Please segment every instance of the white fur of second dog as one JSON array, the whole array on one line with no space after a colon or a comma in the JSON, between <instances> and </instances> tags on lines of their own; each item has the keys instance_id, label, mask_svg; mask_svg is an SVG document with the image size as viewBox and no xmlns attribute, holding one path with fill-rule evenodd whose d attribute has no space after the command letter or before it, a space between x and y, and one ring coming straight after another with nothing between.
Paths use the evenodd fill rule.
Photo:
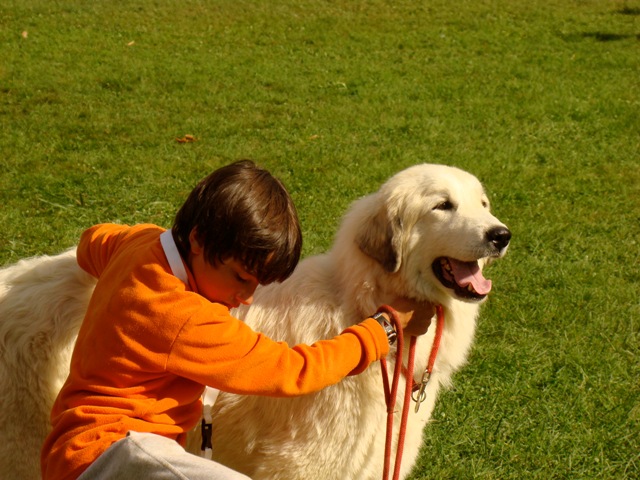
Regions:
<instances>
[{"instance_id":1,"label":"white fur of second dog","mask_svg":"<svg viewBox=\"0 0 640 480\"><path fill-rule=\"evenodd\" d=\"M292 345L330 337L373 313L378 306L400 295L442 304L446 313L444 332L433 374L427 388L427 398L417 414L410 409L401 478L406 476L415 463L422 441L422 431L431 416L440 387L450 382L452 374L465 363L474 335L478 308L489 285L480 270L489 261L505 254L510 235L505 226L489 212L488 200L479 181L470 174L452 167L422 164L397 173L376 192L355 202L345 217L330 252L303 260L289 280L257 289L252 307L235 312L255 329ZM290 399L220 394L213 410L213 458L255 479L356 480L381 478L386 414L380 369L377 363L362 374L347 379L316 394ZM39 449L47 430L49 409L66 374L69 352L95 282L76 265L73 249L58 256L34 258L0 270L0 478L39 479ZM480 267L469 269L463 286L453 284L454 273L437 271L442 258ZM434 327L418 340L415 381L420 381L432 343ZM199 427L189 439L190 451L200 452ZM483 294L466 293L476 286ZM402 379L399 392L405 391Z\"/></svg>"},{"instance_id":2,"label":"white fur of second dog","mask_svg":"<svg viewBox=\"0 0 640 480\"><path fill-rule=\"evenodd\" d=\"M96 280L77 266L75 248L56 256L43 256L21 261L0 271L0 479L40 479L40 449L49 430L49 416L52 405L67 376L72 348Z\"/></svg>"}]
</instances>

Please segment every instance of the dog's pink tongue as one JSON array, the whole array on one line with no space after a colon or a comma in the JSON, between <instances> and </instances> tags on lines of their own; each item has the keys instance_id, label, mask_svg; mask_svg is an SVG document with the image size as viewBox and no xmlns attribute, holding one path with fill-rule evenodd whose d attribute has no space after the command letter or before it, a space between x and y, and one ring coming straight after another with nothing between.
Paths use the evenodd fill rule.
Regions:
<instances>
[{"instance_id":1,"label":"dog's pink tongue","mask_svg":"<svg viewBox=\"0 0 640 480\"><path fill-rule=\"evenodd\" d=\"M491 280L486 279L482 274L482 273L477 262L463 262L452 259L449 259L456 282L456 283L462 287L472 286L476 293L484 296L490 292L492 285Z\"/></svg>"}]
</instances>

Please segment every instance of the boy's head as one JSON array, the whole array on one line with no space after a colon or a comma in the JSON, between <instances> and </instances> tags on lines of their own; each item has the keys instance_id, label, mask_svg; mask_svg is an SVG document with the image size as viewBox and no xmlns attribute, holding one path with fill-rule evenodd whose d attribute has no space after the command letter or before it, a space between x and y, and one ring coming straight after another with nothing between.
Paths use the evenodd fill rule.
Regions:
<instances>
[{"instance_id":1,"label":"boy's head","mask_svg":"<svg viewBox=\"0 0 640 480\"><path fill-rule=\"evenodd\" d=\"M189 236L194 228L199 242L203 246L205 258L212 266L227 259L236 259L263 284L284 280L290 276L298 262L301 254L302 236L296 210L290 197L283 184L266 170L259 167L249 160L241 160L216 170L200 182L192 191L176 216L172 230L178 249L185 260L189 258L190 246Z\"/></svg>"}]
</instances>

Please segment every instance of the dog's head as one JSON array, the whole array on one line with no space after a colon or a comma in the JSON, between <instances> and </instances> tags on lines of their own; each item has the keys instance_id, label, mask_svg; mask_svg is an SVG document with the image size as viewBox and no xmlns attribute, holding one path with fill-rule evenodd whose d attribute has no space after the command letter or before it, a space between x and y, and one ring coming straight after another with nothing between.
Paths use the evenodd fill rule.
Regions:
<instances>
[{"instance_id":1,"label":"dog's head","mask_svg":"<svg viewBox=\"0 0 640 480\"><path fill-rule=\"evenodd\" d=\"M419 298L441 302L446 296L468 302L482 302L491 289L491 281L483 277L482 270L486 263L505 254L511 238L509 229L490 213L489 201L480 182L472 175L457 168L439 165L422 164L411 167L393 176L375 193L359 201L349 216L357 223L354 238L360 250L380 264L387 274L401 284L400 292Z\"/></svg>"}]
</instances>

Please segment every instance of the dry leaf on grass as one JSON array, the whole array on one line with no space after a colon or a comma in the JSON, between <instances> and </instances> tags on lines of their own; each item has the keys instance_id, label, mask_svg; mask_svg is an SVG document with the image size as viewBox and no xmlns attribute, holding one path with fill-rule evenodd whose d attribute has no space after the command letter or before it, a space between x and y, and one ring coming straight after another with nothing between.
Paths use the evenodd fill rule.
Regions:
<instances>
[{"instance_id":1,"label":"dry leaf on grass","mask_svg":"<svg viewBox=\"0 0 640 480\"><path fill-rule=\"evenodd\" d=\"M198 140L192 135L188 134L186 135L185 135L181 138L176 138L176 141L179 143L192 143Z\"/></svg>"}]
</instances>

